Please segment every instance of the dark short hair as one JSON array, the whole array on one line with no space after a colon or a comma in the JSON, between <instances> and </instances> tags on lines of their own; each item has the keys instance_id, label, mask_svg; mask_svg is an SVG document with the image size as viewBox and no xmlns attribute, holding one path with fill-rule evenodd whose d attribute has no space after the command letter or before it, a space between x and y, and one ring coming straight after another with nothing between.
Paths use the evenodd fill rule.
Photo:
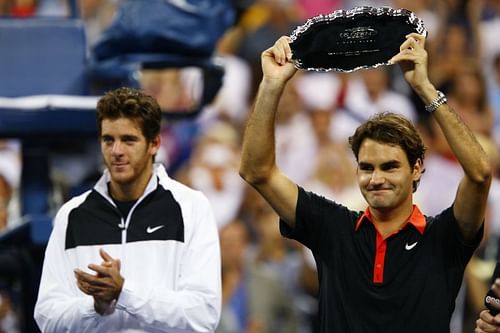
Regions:
<instances>
[{"instance_id":1,"label":"dark short hair","mask_svg":"<svg viewBox=\"0 0 500 333\"><path fill-rule=\"evenodd\" d=\"M98 133L101 134L102 128L102 121L105 119L115 120L119 118L128 118L137 121L141 129L144 136L148 142L151 142L155 137L159 135L161 126L161 110L156 100L152 97L139 90L126 87L122 87L108 92L98 101L97 108L97 121Z\"/></svg>"},{"instance_id":2,"label":"dark short hair","mask_svg":"<svg viewBox=\"0 0 500 333\"><path fill-rule=\"evenodd\" d=\"M413 167L419 158L423 164L426 149L423 143L422 139L414 125L407 119L401 115L389 112L383 112L375 115L358 127L353 135L349 139L349 143L357 162L360 147L365 139L370 139L385 144L400 146L405 153L410 166ZM419 181L413 183L413 192L417 189Z\"/></svg>"}]
</instances>

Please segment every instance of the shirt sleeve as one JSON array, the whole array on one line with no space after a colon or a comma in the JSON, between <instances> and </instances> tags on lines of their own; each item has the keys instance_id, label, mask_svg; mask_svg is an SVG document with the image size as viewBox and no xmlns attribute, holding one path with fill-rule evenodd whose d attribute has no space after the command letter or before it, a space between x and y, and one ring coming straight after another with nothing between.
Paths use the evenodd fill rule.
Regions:
<instances>
[{"instance_id":1,"label":"shirt sleeve","mask_svg":"<svg viewBox=\"0 0 500 333\"><path fill-rule=\"evenodd\" d=\"M478 231L473 241L469 243L466 243L461 235L457 220L456 219L453 212L453 205L443 211L438 215L433 218L432 227L436 228L437 237L435 241L442 245L445 252L450 259L461 264L459 268L464 269L470 258L482 240L484 228L484 223Z\"/></svg>"},{"instance_id":2,"label":"shirt sleeve","mask_svg":"<svg viewBox=\"0 0 500 333\"><path fill-rule=\"evenodd\" d=\"M354 221L361 215L349 210L348 208L314 193L305 191L303 188L299 187L299 192L296 209L296 219L295 228L290 228L284 221L280 221L280 230L283 236L297 240L308 247L314 252L331 249L332 242L335 242L335 237L341 237L347 233L351 233L354 228Z\"/></svg>"},{"instance_id":3,"label":"shirt sleeve","mask_svg":"<svg viewBox=\"0 0 500 333\"><path fill-rule=\"evenodd\" d=\"M48 333L55 332L94 332L103 331L98 327L105 325L106 319L95 312L93 305L93 299L85 295L78 290L73 272L74 267L71 267L64 255L65 243L65 232L67 217L67 206L63 206L56 216L54 222L54 226L46 250L38 296L35 308L34 315L36 321L42 332Z\"/></svg>"},{"instance_id":4,"label":"shirt sleeve","mask_svg":"<svg viewBox=\"0 0 500 333\"><path fill-rule=\"evenodd\" d=\"M186 231L186 252L183 258L181 271L178 279L177 288L173 290L158 289L153 286L143 286L140 281L131 281L126 279L116 305L116 310L125 312L137 319L153 331L171 332L174 327L176 332L213 332L218 324L221 308L221 269L218 233L213 212L205 196L198 192L194 192L198 199L191 209L192 226L190 232Z\"/></svg>"}]
</instances>

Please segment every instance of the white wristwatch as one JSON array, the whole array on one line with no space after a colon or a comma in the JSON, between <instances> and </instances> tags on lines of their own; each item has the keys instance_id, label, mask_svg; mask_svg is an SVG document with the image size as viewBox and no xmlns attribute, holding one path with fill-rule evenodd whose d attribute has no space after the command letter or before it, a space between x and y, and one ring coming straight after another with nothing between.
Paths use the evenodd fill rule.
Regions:
<instances>
[{"instance_id":1,"label":"white wristwatch","mask_svg":"<svg viewBox=\"0 0 500 333\"><path fill-rule=\"evenodd\" d=\"M438 90L436 99L435 99L429 104L425 106L425 110L430 113L431 113L437 109L438 107L447 102L447 100L446 96L442 92Z\"/></svg>"}]
</instances>

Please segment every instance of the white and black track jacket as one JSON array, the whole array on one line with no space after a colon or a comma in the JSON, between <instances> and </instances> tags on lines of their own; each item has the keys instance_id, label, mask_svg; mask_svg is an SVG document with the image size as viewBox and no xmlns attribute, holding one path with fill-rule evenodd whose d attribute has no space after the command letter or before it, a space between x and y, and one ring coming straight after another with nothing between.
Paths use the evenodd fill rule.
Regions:
<instances>
[{"instance_id":1,"label":"white and black track jacket","mask_svg":"<svg viewBox=\"0 0 500 333\"><path fill-rule=\"evenodd\" d=\"M162 165L155 165L153 175L143 195L132 208L126 218L122 217L109 195L107 187L110 174L106 171L93 189L72 199L63 205L55 217L54 226L46 251L39 293L35 310L35 318L42 332L214 332L219 319L221 306L221 282L220 253L217 229L212 210L205 196L170 178ZM95 274L86 267L91 263L99 264L103 261L98 254L101 247L113 257L121 259L121 275L126 279L112 314L101 316L94 311L93 298L82 293L77 286L73 270L77 268Z\"/></svg>"}]
</instances>

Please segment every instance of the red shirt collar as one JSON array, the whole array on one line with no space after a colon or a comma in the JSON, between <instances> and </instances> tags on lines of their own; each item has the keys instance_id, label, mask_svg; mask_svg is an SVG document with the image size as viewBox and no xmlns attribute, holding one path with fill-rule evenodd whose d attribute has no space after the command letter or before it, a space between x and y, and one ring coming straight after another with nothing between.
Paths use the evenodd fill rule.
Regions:
<instances>
[{"instance_id":1,"label":"red shirt collar","mask_svg":"<svg viewBox=\"0 0 500 333\"><path fill-rule=\"evenodd\" d=\"M407 221L407 222L411 224L419 231L421 235L423 235L426 225L426 221L424 216L416 205L413 205L413 209L411 214ZM355 230L357 231L364 220L368 220L373 223L373 220L369 206L358 220L356 223Z\"/></svg>"}]
</instances>

